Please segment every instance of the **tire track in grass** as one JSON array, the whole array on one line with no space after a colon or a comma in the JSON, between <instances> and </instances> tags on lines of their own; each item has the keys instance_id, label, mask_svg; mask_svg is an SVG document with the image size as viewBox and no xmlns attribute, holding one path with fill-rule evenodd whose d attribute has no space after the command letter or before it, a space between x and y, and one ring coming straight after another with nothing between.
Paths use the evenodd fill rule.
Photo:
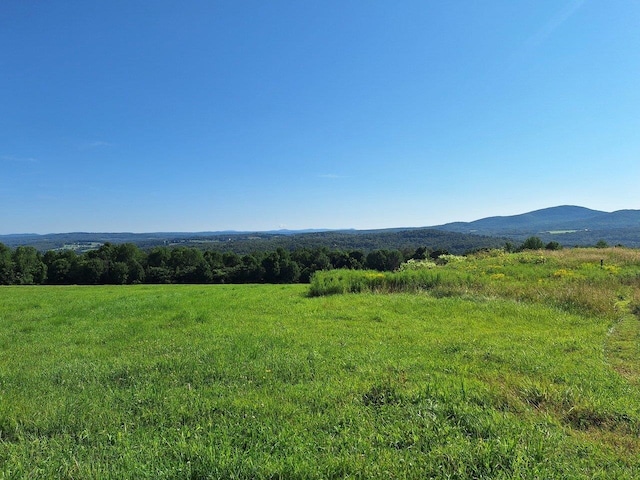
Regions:
<instances>
[{"instance_id":1,"label":"tire track in grass","mask_svg":"<svg viewBox=\"0 0 640 480\"><path fill-rule=\"evenodd\" d=\"M640 384L640 315L637 314L627 313L620 318L611 328L608 333L604 346L606 359L614 370L630 382L636 385Z\"/></svg>"}]
</instances>

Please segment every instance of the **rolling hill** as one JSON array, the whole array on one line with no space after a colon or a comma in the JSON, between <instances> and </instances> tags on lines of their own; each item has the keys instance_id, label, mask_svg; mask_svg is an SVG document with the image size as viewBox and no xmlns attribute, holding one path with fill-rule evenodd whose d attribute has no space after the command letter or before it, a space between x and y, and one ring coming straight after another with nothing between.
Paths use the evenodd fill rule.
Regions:
<instances>
[{"instance_id":1,"label":"rolling hill","mask_svg":"<svg viewBox=\"0 0 640 480\"><path fill-rule=\"evenodd\" d=\"M189 245L239 253L271 250L280 247L290 250L301 247L316 248L373 250L383 248L415 248L422 246L434 249L445 249L453 253L461 253L481 248L494 248L503 246L506 241L521 242L530 236L538 236L545 242L556 241L565 246L586 246L593 245L602 240L611 245L622 245L630 247L640 247L640 210L621 210L613 212L600 211L578 206L565 206L547 208L512 216L493 216L469 222L454 222L436 226L419 228L395 228L372 230L324 230L249 232L224 231L191 233L187 232L144 233L64 233L43 235L29 234L0 235L0 242L12 247L23 245L33 246L42 251L63 248L69 248L79 251L88 250L106 242L117 243L131 242L142 248L149 248L160 245Z\"/></svg>"},{"instance_id":2,"label":"rolling hill","mask_svg":"<svg viewBox=\"0 0 640 480\"><path fill-rule=\"evenodd\" d=\"M225 232L145 234L129 233L75 233L42 235L0 236L0 242L12 248L19 246L32 246L41 251L60 249L70 249L81 252L97 248L104 243L135 243L139 248L147 249L157 246L186 246L245 254L260 251L272 251L279 247L290 251L300 248L316 248L325 247L331 250L356 250L369 251L379 249L415 249L423 246L434 250L440 249L459 254L482 248L498 248L503 246L508 239L503 238L437 230L425 228L405 228L401 229L331 231L299 233L292 232L280 233L258 232Z\"/></svg>"},{"instance_id":3,"label":"rolling hill","mask_svg":"<svg viewBox=\"0 0 640 480\"><path fill-rule=\"evenodd\" d=\"M489 217L470 222L457 222L431 227L440 230L461 233L506 237L519 241L534 235L546 241L554 240L564 245L593 245L601 239L612 245L621 244L631 247L640 247L640 210L621 210L613 212L599 211L577 206L558 206L534 211L518 215Z\"/></svg>"}]
</instances>

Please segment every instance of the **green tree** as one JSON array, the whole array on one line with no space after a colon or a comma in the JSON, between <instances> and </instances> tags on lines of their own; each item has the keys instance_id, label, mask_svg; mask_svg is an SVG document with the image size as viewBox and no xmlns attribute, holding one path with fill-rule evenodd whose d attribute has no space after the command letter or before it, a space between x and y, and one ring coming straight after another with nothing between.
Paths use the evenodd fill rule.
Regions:
<instances>
[{"instance_id":1,"label":"green tree","mask_svg":"<svg viewBox=\"0 0 640 480\"><path fill-rule=\"evenodd\" d=\"M99 249L90 251L86 253L87 260L97 260L102 264L98 268L98 262L93 262L89 263L91 271L85 271L82 273L89 273L89 284L96 284L107 283L105 284L119 283L118 278L118 274L112 276L111 272L113 265L116 261L116 246L106 241ZM101 277L94 282L94 274L101 269L102 272Z\"/></svg>"},{"instance_id":2,"label":"green tree","mask_svg":"<svg viewBox=\"0 0 640 480\"><path fill-rule=\"evenodd\" d=\"M545 247L546 250L560 250L562 249L562 245L558 242L556 241L550 241Z\"/></svg>"},{"instance_id":3,"label":"green tree","mask_svg":"<svg viewBox=\"0 0 640 480\"><path fill-rule=\"evenodd\" d=\"M349 269L363 269L365 264L366 259L365 254L361 251L357 250L349 251Z\"/></svg>"},{"instance_id":4,"label":"green tree","mask_svg":"<svg viewBox=\"0 0 640 480\"><path fill-rule=\"evenodd\" d=\"M260 283L264 281L264 277L265 271L259 259L253 255L248 254L243 256L242 255L241 263L232 269L230 273L230 280L235 283Z\"/></svg>"},{"instance_id":5,"label":"green tree","mask_svg":"<svg viewBox=\"0 0 640 480\"><path fill-rule=\"evenodd\" d=\"M398 269L403 262L404 258L402 254L399 250L391 250L387 253L387 257L386 266L388 271L394 271Z\"/></svg>"},{"instance_id":6,"label":"green tree","mask_svg":"<svg viewBox=\"0 0 640 480\"><path fill-rule=\"evenodd\" d=\"M113 253L115 261L122 262L127 264L134 261L139 263L143 261L144 257L144 253L133 243L124 243L115 246Z\"/></svg>"},{"instance_id":7,"label":"green tree","mask_svg":"<svg viewBox=\"0 0 640 480\"><path fill-rule=\"evenodd\" d=\"M240 264L241 260L240 256L237 254L233 252L225 252L222 256L223 265L228 268L232 268L235 267Z\"/></svg>"},{"instance_id":8,"label":"green tree","mask_svg":"<svg viewBox=\"0 0 640 480\"><path fill-rule=\"evenodd\" d=\"M289 259L283 261L281 265L279 283L295 283L299 281L300 273L300 269L297 263Z\"/></svg>"},{"instance_id":9,"label":"green tree","mask_svg":"<svg viewBox=\"0 0 640 480\"><path fill-rule=\"evenodd\" d=\"M173 276L172 270L169 266L171 255L170 250L166 247L154 247L149 253L146 259L145 278L147 283L158 284L167 284L172 282Z\"/></svg>"},{"instance_id":10,"label":"green tree","mask_svg":"<svg viewBox=\"0 0 640 480\"><path fill-rule=\"evenodd\" d=\"M11 249L4 244L0 243L0 285L12 285L15 281L14 267L12 257L12 253Z\"/></svg>"},{"instance_id":11,"label":"green tree","mask_svg":"<svg viewBox=\"0 0 640 480\"><path fill-rule=\"evenodd\" d=\"M544 244L540 238L535 236L531 236L526 239L522 246L522 250L537 250L542 249L544 248Z\"/></svg>"},{"instance_id":12,"label":"green tree","mask_svg":"<svg viewBox=\"0 0 640 480\"><path fill-rule=\"evenodd\" d=\"M64 258L57 258L52 264L48 266L47 273L48 271L47 278L48 283L55 284L70 284L70 275L72 266L68 259Z\"/></svg>"},{"instance_id":13,"label":"green tree","mask_svg":"<svg viewBox=\"0 0 640 480\"><path fill-rule=\"evenodd\" d=\"M280 270L281 266L280 257L277 252L269 252L262 261L262 266L265 273L264 278L267 283L278 283L278 279L280 278Z\"/></svg>"},{"instance_id":14,"label":"green tree","mask_svg":"<svg viewBox=\"0 0 640 480\"><path fill-rule=\"evenodd\" d=\"M145 275L146 283L157 284L167 284L172 283L172 273L170 269L166 267L148 266L145 271Z\"/></svg>"},{"instance_id":15,"label":"green tree","mask_svg":"<svg viewBox=\"0 0 640 480\"><path fill-rule=\"evenodd\" d=\"M335 251L329 252L328 257L330 264L331 268L341 269L344 268L351 268L350 257L348 252L337 250L339 251ZM327 269L326 267L321 269Z\"/></svg>"},{"instance_id":16,"label":"green tree","mask_svg":"<svg viewBox=\"0 0 640 480\"><path fill-rule=\"evenodd\" d=\"M311 266L313 271L322 270L328 270L333 268L332 262L328 255L321 251L319 251L316 257L315 257ZM334 257L334 259L338 259L341 257Z\"/></svg>"},{"instance_id":17,"label":"green tree","mask_svg":"<svg viewBox=\"0 0 640 480\"><path fill-rule=\"evenodd\" d=\"M126 262L117 261L110 264L110 269L106 277L107 283L112 284L119 285L126 284L129 279L129 267Z\"/></svg>"},{"instance_id":18,"label":"green tree","mask_svg":"<svg viewBox=\"0 0 640 480\"><path fill-rule=\"evenodd\" d=\"M146 277L146 273L143 266L140 262L136 260L131 261L127 262L128 272L128 283L143 283Z\"/></svg>"},{"instance_id":19,"label":"green tree","mask_svg":"<svg viewBox=\"0 0 640 480\"><path fill-rule=\"evenodd\" d=\"M147 263L146 261L148 267L166 267L169 263L171 256L170 250L166 247L156 247L151 250L147 256Z\"/></svg>"},{"instance_id":20,"label":"green tree","mask_svg":"<svg viewBox=\"0 0 640 480\"><path fill-rule=\"evenodd\" d=\"M391 250L381 249L379 250L375 250L369 253L366 258L366 268L382 271L394 271L401 265L404 259L401 252L397 250Z\"/></svg>"},{"instance_id":21,"label":"green tree","mask_svg":"<svg viewBox=\"0 0 640 480\"><path fill-rule=\"evenodd\" d=\"M366 268L381 271L385 271L386 259L386 252L383 250L375 250L368 253L366 257Z\"/></svg>"},{"instance_id":22,"label":"green tree","mask_svg":"<svg viewBox=\"0 0 640 480\"><path fill-rule=\"evenodd\" d=\"M178 283L210 283L212 279L212 275L210 267L204 257L203 252L194 248L180 247L172 250L169 262L170 267L173 269L173 280Z\"/></svg>"},{"instance_id":23,"label":"green tree","mask_svg":"<svg viewBox=\"0 0 640 480\"><path fill-rule=\"evenodd\" d=\"M47 267L47 283L52 284L71 284L78 283L78 265L80 261L80 257L72 250L66 250L58 251L50 250L45 253L43 257L43 261Z\"/></svg>"},{"instance_id":24,"label":"green tree","mask_svg":"<svg viewBox=\"0 0 640 480\"><path fill-rule=\"evenodd\" d=\"M86 256L79 262L78 269L78 274L77 276L79 284L90 285L101 284L106 271L106 262L100 258L88 256Z\"/></svg>"},{"instance_id":25,"label":"green tree","mask_svg":"<svg viewBox=\"0 0 640 480\"><path fill-rule=\"evenodd\" d=\"M46 278L47 270L46 266L42 260L42 256L34 247L28 246L18 246L12 255L12 259L14 267L14 273L17 284L25 285L28 284L40 284L44 282Z\"/></svg>"},{"instance_id":26,"label":"green tree","mask_svg":"<svg viewBox=\"0 0 640 480\"><path fill-rule=\"evenodd\" d=\"M427 258L429 254L429 252L427 248L423 246L417 248L411 257L412 259L419 260L423 260Z\"/></svg>"},{"instance_id":27,"label":"green tree","mask_svg":"<svg viewBox=\"0 0 640 480\"><path fill-rule=\"evenodd\" d=\"M449 251L446 249L440 248L436 248L438 249L433 250L429 255L430 258L434 260L438 260L442 255L448 255Z\"/></svg>"},{"instance_id":28,"label":"green tree","mask_svg":"<svg viewBox=\"0 0 640 480\"><path fill-rule=\"evenodd\" d=\"M264 269L264 278L267 283L294 283L298 281L300 277L300 268L297 263L292 260L290 254L282 248L278 248L277 250L268 254L262 261L262 266Z\"/></svg>"},{"instance_id":29,"label":"green tree","mask_svg":"<svg viewBox=\"0 0 640 480\"><path fill-rule=\"evenodd\" d=\"M134 243L126 243L115 246L114 251L114 258L117 263L122 263L127 266L126 279L126 283L142 283L145 278L145 270L143 266L147 261L145 253L138 248Z\"/></svg>"},{"instance_id":30,"label":"green tree","mask_svg":"<svg viewBox=\"0 0 640 480\"><path fill-rule=\"evenodd\" d=\"M212 271L217 270L224 269L225 265L223 256L220 252L208 250L209 251L204 252L204 257L210 267Z\"/></svg>"}]
</instances>

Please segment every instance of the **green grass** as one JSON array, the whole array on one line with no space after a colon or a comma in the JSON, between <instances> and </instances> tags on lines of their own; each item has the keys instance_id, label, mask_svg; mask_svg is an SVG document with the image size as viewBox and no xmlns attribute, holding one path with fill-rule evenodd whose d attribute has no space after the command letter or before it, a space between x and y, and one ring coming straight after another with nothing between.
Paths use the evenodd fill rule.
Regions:
<instances>
[{"instance_id":1,"label":"green grass","mask_svg":"<svg viewBox=\"0 0 640 480\"><path fill-rule=\"evenodd\" d=\"M632 314L636 287L624 281L610 313L598 314L599 308L567 308L550 293L541 293L532 302L526 286L537 281L535 264L504 258L499 272L514 278L512 287L493 285L503 279L485 271L494 260L477 259L475 274L465 262L450 264L441 278L479 278L478 285L451 282L438 293L356 294L310 297L305 285L269 286L4 287L0 289L0 478L585 478L640 478L640 388L633 374L638 357L637 317ZM553 258L539 265L580 271L585 261ZM618 262L617 278L629 278L633 263ZM603 272L594 272L593 281L611 281ZM551 287L566 277L544 277Z\"/></svg>"},{"instance_id":2,"label":"green grass","mask_svg":"<svg viewBox=\"0 0 640 480\"><path fill-rule=\"evenodd\" d=\"M497 250L468 257L446 256L448 263L439 267L427 263L424 268L410 268L396 272L380 272L345 270L318 271L311 280L310 295L315 296L359 292L373 292L384 293L429 291L434 296L483 296L493 298L508 298L520 301L542 303L585 314L594 314L613 319L619 315L618 306L626 302L629 308L640 310L640 251L620 248L600 249L593 248L558 251L534 251L515 254L510 254Z\"/></svg>"}]
</instances>

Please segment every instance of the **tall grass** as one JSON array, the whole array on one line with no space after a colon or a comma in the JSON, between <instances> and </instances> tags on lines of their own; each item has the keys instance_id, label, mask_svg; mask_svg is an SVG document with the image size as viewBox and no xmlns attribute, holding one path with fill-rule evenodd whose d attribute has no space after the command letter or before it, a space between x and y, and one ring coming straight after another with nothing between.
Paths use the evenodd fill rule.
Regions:
<instances>
[{"instance_id":1,"label":"tall grass","mask_svg":"<svg viewBox=\"0 0 640 480\"><path fill-rule=\"evenodd\" d=\"M437 296L464 295L509 298L521 301L542 302L580 313L601 315L613 318L618 315L621 301L626 301L629 309L640 309L640 253L636 250L617 248L603 249L583 249L513 253L499 251L485 252L437 266L427 263L424 268L412 268L395 272L381 272L340 270L317 272L311 280L309 292L311 296L363 292L430 292Z\"/></svg>"},{"instance_id":2,"label":"tall grass","mask_svg":"<svg viewBox=\"0 0 640 480\"><path fill-rule=\"evenodd\" d=\"M249 285L88 287L0 287L0 478L236 479L309 478L450 478L455 479L640 478L640 387L629 374L638 360L637 319L629 313L636 299L635 261L611 256L600 269L599 258L572 258L544 253L517 256L489 253L414 273L399 272L396 277L366 271L357 295L308 296L305 285ZM615 295L587 302L589 281ZM333 284L334 293L349 291L356 277ZM576 298L577 305L561 305L565 298ZM613 303L601 316L598 305Z\"/></svg>"},{"instance_id":3,"label":"tall grass","mask_svg":"<svg viewBox=\"0 0 640 480\"><path fill-rule=\"evenodd\" d=\"M315 273L310 283L309 292L310 296L318 296L331 294L360 293L366 292L375 293L414 292L432 289L444 283L448 284L452 282L459 283L458 277L445 271L425 270L410 270L402 272L387 272L352 270L343 269L330 271L320 271Z\"/></svg>"},{"instance_id":4,"label":"tall grass","mask_svg":"<svg viewBox=\"0 0 640 480\"><path fill-rule=\"evenodd\" d=\"M309 293L313 296L364 291L377 293L424 292L436 297L501 298L534 304L544 304L580 315L597 316L611 327L605 346L608 361L629 380L637 383L640 379L640 278L640 251L635 249L617 248L598 249L594 248L555 251L529 251L518 253L509 253L499 250L483 252L465 257L446 258L438 265L431 262L411 262L399 271L390 273L347 271L343 270L319 272L312 278Z\"/></svg>"}]
</instances>

